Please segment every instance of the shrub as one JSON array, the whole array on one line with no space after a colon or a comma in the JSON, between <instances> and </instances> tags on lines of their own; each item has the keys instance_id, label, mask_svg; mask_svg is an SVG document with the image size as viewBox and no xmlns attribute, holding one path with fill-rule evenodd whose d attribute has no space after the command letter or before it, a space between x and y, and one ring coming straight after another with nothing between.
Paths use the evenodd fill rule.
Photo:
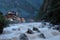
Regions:
<instances>
[{"instance_id":1,"label":"shrub","mask_svg":"<svg viewBox=\"0 0 60 40\"><path fill-rule=\"evenodd\" d=\"M0 34L2 34L3 30L3 28L7 26L8 24L8 22L4 17L2 12L0 12Z\"/></svg>"}]
</instances>

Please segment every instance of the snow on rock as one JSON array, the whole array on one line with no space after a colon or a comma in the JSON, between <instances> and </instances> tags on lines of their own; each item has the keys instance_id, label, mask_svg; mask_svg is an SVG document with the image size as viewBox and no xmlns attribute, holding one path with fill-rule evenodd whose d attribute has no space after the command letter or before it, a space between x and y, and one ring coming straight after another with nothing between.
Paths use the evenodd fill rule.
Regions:
<instances>
[{"instance_id":1,"label":"snow on rock","mask_svg":"<svg viewBox=\"0 0 60 40\"><path fill-rule=\"evenodd\" d=\"M0 40L25 40L23 39L30 40L60 40L60 32L56 31L58 30L49 29L49 24L47 22L46 25L45 25L40 22L35 22L33 23L26 23L14 24L10 24L10 26L6 28L4 28L4 30L3 34L0 35ZM32 32L30 32L31 31L34 33L30 34L28 34ZM28 32L27 34L28 29L29 29L29 33ZM39 32L36 31L41 31ZM33 29L34 27L34 31ZM43 26L44 26L44 27L43 28Z\"/></svg>"}]
</instances>

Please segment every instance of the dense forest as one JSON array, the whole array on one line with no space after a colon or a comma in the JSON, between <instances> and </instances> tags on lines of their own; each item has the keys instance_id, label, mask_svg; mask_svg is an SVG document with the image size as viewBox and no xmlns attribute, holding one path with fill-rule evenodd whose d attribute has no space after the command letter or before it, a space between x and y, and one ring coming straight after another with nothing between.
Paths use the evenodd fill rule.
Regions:
<instances>
[{"instance_id":1,"label":"dense forest","mask_svg":"<svg viewBox=\"0 0 60 40\"><path fill-rule=\"evenodd\" d=\"M45 0L42 6L41 7L41 8L36 18L38 19L36 20L44 20L48 22L50 22L54 24L60 24L60 0Z\"/></svg>"}]
</instances>

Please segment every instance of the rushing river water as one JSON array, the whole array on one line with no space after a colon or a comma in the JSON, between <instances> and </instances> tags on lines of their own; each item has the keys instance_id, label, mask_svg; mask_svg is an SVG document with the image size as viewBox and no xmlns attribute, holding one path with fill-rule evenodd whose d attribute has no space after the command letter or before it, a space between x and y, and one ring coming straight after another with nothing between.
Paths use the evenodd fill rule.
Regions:
<instances>
[{"instance_id":1,"label":"rushing river water","mask_svg":"<svg viewBox=\"0 0 60 40\"><path fill-rule=\"evenodd\" d=\"M34 22L32 23L24 23L14 24L10 24L10 26L6 28L4 28L4 34L0 35L0 40L41 40L39 39L44 40L60 40L59 36L60 38L60 32L56 31L58 30L53 30L53 29L50 25L50 23L46 22L48 23L44 24L40 22ZM57 25L56 24L56 26L57 26ZM44 27L43 28L43 26L44 26ZM51 27L51 28L50 29L50 27ZM29 32L28 33L28 31L29 31Z\"/></svg>"}]
</instances>

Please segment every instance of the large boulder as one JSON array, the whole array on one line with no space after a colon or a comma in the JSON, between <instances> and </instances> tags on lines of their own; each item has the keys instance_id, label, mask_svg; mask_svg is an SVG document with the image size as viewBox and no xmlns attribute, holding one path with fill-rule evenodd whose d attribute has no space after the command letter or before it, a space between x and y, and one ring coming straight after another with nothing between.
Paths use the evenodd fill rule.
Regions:
<instances>
[{"instance_id":1,"label":"large boulder","mask_svg":"<svg viewBox=\"0 0 60 40\"><path fill-rule=\"evenodd\" d=\"M35 33L30 29L27 29L29 30L25 33L31 34Z\"/></svg>"},{"instance_id":2,"label":"large boulder","mask_svg":"<svg viewBox=\"0 0 60 40\"><path fill-rule=\"evenodd\" d=\"M40 32L38 28L34 27L33 26L33 31L35 31Z\"/></svg>"}]
</instances>

